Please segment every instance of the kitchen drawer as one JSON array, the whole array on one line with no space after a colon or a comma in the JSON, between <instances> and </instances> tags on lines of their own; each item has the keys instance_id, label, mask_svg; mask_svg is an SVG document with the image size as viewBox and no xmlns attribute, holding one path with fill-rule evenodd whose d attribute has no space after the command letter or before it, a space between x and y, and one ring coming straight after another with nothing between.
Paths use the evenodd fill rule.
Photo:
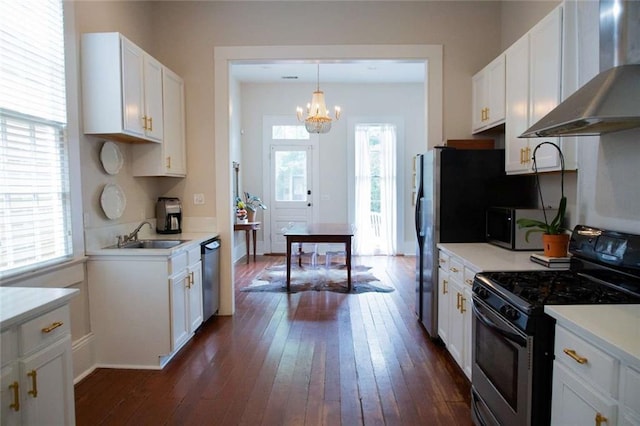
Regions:
<instances>
[{"instance_id":1,"label":"kitchen drawer","mask_svg":"<svg viewBox=\"0 0 640 426\"><path fill-rule=\"evenodd\" d=\"M616 398L618 393L619 361L561 326L556 326L555 347L555 360L565 365L577 374L583 379L592 383L597 388ZM574 351L570 354L579 359L575 359L565 351Z\"/></svg>"},{"instance_id":2,"label":"kitchen drawer","mask_svg":"<svg viewBox=\"0 0 640 426\"><path fill-rule=\"evenodd\" d=\"M188 263L188 253L185 251L181 251L173 256L169 259L168 272L169 276L182 271L187 267Z\"/></svg>"},{"instance_id":3,"label":"kitchen drawer","mask_svg":"<svg viewBox=\"0 0 640 426\"><path fill-rule=\"evenodd\" d=\"M447 271L448 271L449 264L449 260L450 256L446 253L441 250L439 252L439 267Z\"/></svg>"},{"instance_id":4,"label":"kitchen drawer","mask_svg":"<svg viewBox=\"0 0 640 426\"><path fill-rule=\"evenodd\" d=\"M188 260L188 265L192 265L196 263L201 260L201 249L199 244L193 244L193 247L188 248L187 254Z\"/></svg>"},{"instance_id":5,"label":"kitchen drawer","mask_svg":"<svg viewBox=\"0 0 640 426\"><path fill-rule=\"evenodd\" d=\"M467 285L472 286L475 275L478 272L466 266L464 268L464 283Z\"/></svg>"},{"instance_id":6,"label":"kitchen drawer","mask_svg":"<svg viewBox=\"0 0 640 426\"><path fill-rule=\"evenodd\" d=\"M0 336L0 365L3 366L7 363L15 360L18 356L18 344L17 333L15 328L11 328L2 332Z\"/></svg>"},{"instance_id":7,"label":"kitchen drawer","mask_svg":"<svg viewBox=\"0 0 640 426\"><path fill-rule=\"evenodd\" d=\"M459 258L451 256L449 259L449 266L448 268L450 279L457 281L458 283L462 283L463 279L464 269L463 264Z\"/></svg>"},{"instance_id":8,"label":"kitchen drawer","mask_svg":"<svg viewBox=\"0 0 640 426\"><path fill-rule=\"evenodd\" d=\"M24 355L37 350L52 343L70 333L70 317L68 304L59 308L44 314L27 322L20 326L19 333L21 344L21 350L20 355Z\"/></svg>"}]
</instances>

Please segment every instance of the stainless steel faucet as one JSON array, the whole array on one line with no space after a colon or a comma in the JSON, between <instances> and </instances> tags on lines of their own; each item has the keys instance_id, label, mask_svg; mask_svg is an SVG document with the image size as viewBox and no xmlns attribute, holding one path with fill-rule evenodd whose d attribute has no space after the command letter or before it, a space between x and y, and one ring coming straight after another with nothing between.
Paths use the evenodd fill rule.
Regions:
<instances>
[{"instance_id":1,"label":"stainless steel faucet","mask_svg":"<svg viewBox=\"0 0 640 426\"><path fill-rule=\"evenodd\" d=\"M129 235L121 235L117 236L117 247L121 247L128 242L133 241L137 241L138 239L138 234L141 229L145 224L149 225L150 228L153 229L151 224L147 221L144 221L138 225Z\"/></svg>"}]
</instances>

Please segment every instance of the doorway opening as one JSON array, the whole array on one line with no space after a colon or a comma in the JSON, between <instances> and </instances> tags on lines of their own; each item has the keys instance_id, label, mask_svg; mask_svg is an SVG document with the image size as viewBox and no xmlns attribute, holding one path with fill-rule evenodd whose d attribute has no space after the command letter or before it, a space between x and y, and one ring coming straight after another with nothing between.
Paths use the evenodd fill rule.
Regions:
<instances>
[{"instance_id":1,"label":"doorway opening","mask_svg":"<svg viewBox=\"0 0 640 426\"><path fill-rule=\"evenodd\" d=\"M354 246L355 253L359 255L394 255L397 251L396 243L397 239L397 207L398 203L397 188L397 126L392 123L360 123L355 125L354 133L355 149L355 220L356 232Z\"/></svg>"}]
</instances>

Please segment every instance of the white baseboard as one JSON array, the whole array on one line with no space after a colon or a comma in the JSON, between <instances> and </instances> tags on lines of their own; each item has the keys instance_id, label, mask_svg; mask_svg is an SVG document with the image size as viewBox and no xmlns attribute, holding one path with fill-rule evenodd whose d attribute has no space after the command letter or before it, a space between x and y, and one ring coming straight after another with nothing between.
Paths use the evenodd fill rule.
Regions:
<instances>
[{"instance_id":1,"label":"white baseboard","mask_svg":"<svg viewBox=\"0 0 640 426\"><path fill-rule=\"evenodd\" d=\"M96 366L95 361L95 339L93 333L89 333L78 340L73 342L72 346L73 368L74 384L79 382L95 370Z\"/></svg>"}]
</instances>

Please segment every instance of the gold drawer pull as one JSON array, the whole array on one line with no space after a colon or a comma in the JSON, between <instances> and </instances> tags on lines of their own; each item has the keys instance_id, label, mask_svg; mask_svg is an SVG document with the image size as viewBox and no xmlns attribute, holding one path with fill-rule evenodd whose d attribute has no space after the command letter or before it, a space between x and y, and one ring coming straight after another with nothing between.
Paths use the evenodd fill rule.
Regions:
<instances>
[{"instance_id":1,"label":"gold drawer pull","mask_svg":"<svg viewBox=\"0 0 640 426\"><path fill-rule=\"evenodd\" d=\"M466 299L463 295L461 295L460 300L460 313L462 314L466 312L466 310L464 306Z\"/></svg>"},{"instance_id":2,"label":"gold drawer pull","mask_svg":"<svg viewBox=\"0 0 640 426\"><path fill-rule=\"evenodd\" d=\"M466 283L471 285L473 282L473 280L471 279L466 279L465 281Z\"/></svg>"},{"instance_id":3,"label":"gold drawer pull","mask_svg":"<svg viewBox=\"0 0 640 426\"><path fill-rule=\"evenodd\" d=\"M453 267L451 267L450 270L451 271L455 273L459 272L459 270L457 268Z\"/></svg>"},{"instance_id":4,"label":"gold drawer pull","mask_svg":"<svg viewBox=\"0 0 640 426\"><path fill-rule=\"evenodd\" d=\"M608 423L608 419L600 413L598 412L595 417L595 425L597 426L601 426L602 423Z\"/></svg>"},{"instance_id":5,"label":"gold drawer pull","mask_svg":"<svg viewBox=\"0 0 640 426\"><path fill-rule=\"evenodd\" d=\"M43 330L40 330L44 333L49 333L59 327L63 326L63 322L57 321L56 321L49 326L41 329Z\"/></svg>"},{"instance_id":6,"label":"gold drawer pull","mask_svg":"<svg viewBox=\"0 0 640 426\"><path fill-rule=\"evenodd\" d=\"M447 294L448 292L448 287L447 289L448 282L447 280L443 280L443 294Z\"/></svg>"},{"instance_id":7,"label":"gold drawer pull","mask_svg":"<svg viewBox=\"0 0 640 426\"><path fill-rule=\"evenodd\" d=\"M577 355L575 350L565 348L563 351L564 353L576 361L576 362L580 364L584 364L588 362L588 359L584 357Z\"/></svg>"},{"instance_id":8,"label":"gold drawer pull","mask_svg":"<svg viewBox=\"0 0 640 426\"><path fill-rule=\"evenodd\" d=\"M459 293L457 293L457 303L456 307L459 311L461 307L461 296L463 296Z\"/></svg>"},{"instance_id":9,"label":"gold drawer pull","mask_svg":"<svg viewBox=\"0 0 640 426\"><path fill-rule=\"evenodd\" d=\"M20 410L19 394L19 383L15 380L10 386L9 384L9 389L13 389L13 401L14 401L9 407L15 411L17 411L16 412Z\"/></svg>"},{"instance_id":10,"label":"gold drawer pull","mask_svg":"<svg viewBox=\"0 0 640 426\"><path fill-rule=\"evenodd\" d=\"M32 381L32 390L28 390L28 394L34 396L32 397L36 398L38 394L37 385L37 371L33 370L26 375L29 377L31 377Z\"/></svg>"}]
</instances>

